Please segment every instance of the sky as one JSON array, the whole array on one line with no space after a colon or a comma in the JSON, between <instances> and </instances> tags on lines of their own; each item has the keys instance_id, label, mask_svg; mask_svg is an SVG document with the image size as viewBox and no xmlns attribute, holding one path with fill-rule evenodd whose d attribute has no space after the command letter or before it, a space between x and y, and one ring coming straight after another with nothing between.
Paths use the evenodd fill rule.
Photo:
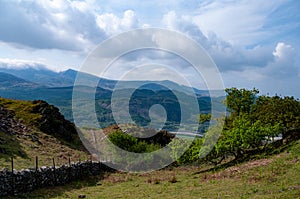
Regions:
<instances>
[{"instance_id":1,"label":"sky","mask_svg":"<svg viewBox=\"0 0 300 199\"><path fill-rule=\"evenodd\" d=\"M206 0L200 1L192 0L188 1L162 0L141 1L135 0L112 0L108 1L100 0L82 0L78 1L56 0L49 1L45 0L34 1L30 0L2 0L0 4L0 66L18 68L26 67L47 68L57 71L62 71L70 68L79 70L89 54L102 42L119 34L139 28L162 28L179 32L194 40L202 46L215 63L223 79L225 87L234 87L251 89L258 88L262 94L300 96L300 1L296 0L226 0ZM181 60L169 57L166 53L147 52L134 55L129 55L115 64L115 68L121 73L129 66L153 63L152 62L166 66L177 66L176 71L184 75L194 82L200 81L194 75L194 71ZM165 71L155 66L147 75L160 80L168 77ZM106 77L118 79L117 73L112 73ZM140 74L136 78L147 78ZM134 79L134 75L125 76ZM206 87L199 83L199 88ZM138 39L134 42L144 42Z\"/></svg>"}]
</instances>

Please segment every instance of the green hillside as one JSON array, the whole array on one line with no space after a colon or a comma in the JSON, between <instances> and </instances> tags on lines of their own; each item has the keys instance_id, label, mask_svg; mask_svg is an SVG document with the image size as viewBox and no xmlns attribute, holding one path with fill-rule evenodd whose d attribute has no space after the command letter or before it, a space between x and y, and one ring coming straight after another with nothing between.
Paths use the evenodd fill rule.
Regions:
<instances>
[{"instance_id":1,"label":"green hillside","mask_svg":"<svg viewBox=\"0 0 300 199\"><path fill-rule=\"evenodd\" d=\"M57 108L43 101L23 101L0 98L0 166L10 168L10 161L12 157L15 159L15 169L28 168L35 165L35 157L38 156L40 165L52 165L52 158L56 159L58 163L67 163L69 158L77 161L79 158L83 159L87 159L87 154L78 136L74 124L64 119L64 118L59 112Z\"/></svg>"}]
</instances>

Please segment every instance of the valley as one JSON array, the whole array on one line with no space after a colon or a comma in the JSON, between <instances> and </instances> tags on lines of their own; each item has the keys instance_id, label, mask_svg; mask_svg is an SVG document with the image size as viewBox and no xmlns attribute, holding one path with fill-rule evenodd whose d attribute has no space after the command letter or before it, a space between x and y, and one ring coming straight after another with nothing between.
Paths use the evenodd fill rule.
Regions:
<instances>
[{"instance_id":1,"label":"valley","mask_svg":"<svg viewBox=\"0 0 300 199\"><path fill-rule=\"evenodd\" d=\"M111 99L117 81L99 78L85 73L80 74L83 78L84 85L74 85L77 73L77 71L69 70L57 73L49 70L25 69L6 69L0 68L1 75L0 84L0 96L7 98L23 100L44 100L53 105L58 107L67 120L74 121L72 110L73 107L81 113L77 114L81 118L77 118L76 125L83 127L99 127L99 125L103 128L116 123L112 116ZM197 99L198 107L201 113L210 113L212 98L208 96L208 91L194 89L174 83L170 81L159 82L151 81L147 82L129 81L125 81L117 83L122 87L118 87L117 98L113 103L116 104L121 113L127 102L121 99L126 99L127 93L134 92L134 96L131 96L130 109L134 111L131 112L132 116L139 124L146 125L149 123L149 115L145 114L152 105L159 103L163 100L169 101L162 105L166 107L173 107L169 111L169 115L175 115L180 116L183 109L187 114L183 120L187 123L195 123L197 112L192 106L195 96ZM72 101L74 88L78 92L77 95L95 95L95 101L89 101L84 97L74 106ZM213 97L216 110L221 113L225 110L222 102L224 95ZM171 130L176 122L180 118L169 118L171 124L167 124L166 129ZM93 112L93 107L96 107L96 111L98 123L90 123ZM98 82L98 86L96 88L89 83ZM181 110L174 108L180 104ZM143 107L138 107L138 104L143 104ZM140 83L144 86L137 87Z\"/></svg>"}]
</instances>

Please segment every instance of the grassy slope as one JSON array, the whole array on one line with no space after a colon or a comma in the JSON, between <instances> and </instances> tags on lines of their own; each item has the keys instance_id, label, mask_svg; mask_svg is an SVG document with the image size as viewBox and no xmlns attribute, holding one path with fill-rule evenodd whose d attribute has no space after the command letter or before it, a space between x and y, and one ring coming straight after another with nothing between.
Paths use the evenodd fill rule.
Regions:
<instances>
[{"instance_id":1,"label":"grassy slope","mask_svg":"<svg viewBox=\"0 0 300 199\"><path fill-rule=\"evenodd\" d=\"M14 112L15 116L15 118L26 125L34 125L34 122L42 117L41 116L41 115L34 113L33 113L30 111L34 108L34 104L30 101L15 100L3 98L0 97L0 106L1 106L10 111Z\"/></svg>"},{"instance_id":2,"label":"grassy slope","mask_svg":"<svg viewBox=\"0 0 300 199\"><path fill-rule=\"evenodd\" d=\"M205 168L192 166L175 168L168 170L167 169L143 174L135 174L121 173L107 174L104 176L92 177L86 180L74 182L69 185L51 188L38 190L28 195L22 196L25 198L78 198L78 195L83 194L88 198L186 198L193 198L197 199L202 198L300 198L300 140L293 143L283 152L277 155L262 159L249 161L238 165L215 171L204 171Z\"/></svg>"},{"instance_id":3,"label":"grassy slope","mask_svg":"<svg viewBox=\"0 0 300 199\"><path fill-rule=\"evenodd\" d=\"M40 131L34 127L34 122L42 116L36 113L32 113L31 111L35 105L30 101L13 100L9 99L0 98L0 106L1 106L8 110L13 111L15 115L14 118L22 123L28 127L28 132L20 132L15 135L6 134L0 131L0 137L2 141L0 143L0 147L5 148L7 152L6 154L0 152L0 168L5 167L10 169L11 161L10 162L11 157L14 157L14 169L20 169L27 168L35 166L35 157L38 156L39 158L39 166L43 166L52 165L52 158L55 158L56 164L59 165L68 163L69 156L71 159L71 161L75 161L87 159L87 155L85 151L73 149L69 146L65 144L61 140L50 135L44 133Z\"/></svg>"},{"instance_id":4,"label":"grassy slope","mask_svg":"<svg viewBox=\"0 0 300 199\"><path fill-rule=\"evenodd\" d=\"M29 137L24 137L14 138L13 139L17 141L13 143L20 148L21 148L23 155L14 154L14 169L22 169L26 168L35 167L35 157L38 156L39 160L39 166L52 166L52 158L54 158L57 165L67 164L69 158L74 161L89 159L88 154L82 151L73 149L66 145L62 144L62 142L56 138L48 135L41 132L35 132L35 136L38 138L39 142L35 142ZM5 167L11 169L11 155L0 154L0 168ZM9 148L14 148L11 150L17 150L11 144ZM13 138L10 138L7 140L11 140Z\"/></svg>"}]
</instances>

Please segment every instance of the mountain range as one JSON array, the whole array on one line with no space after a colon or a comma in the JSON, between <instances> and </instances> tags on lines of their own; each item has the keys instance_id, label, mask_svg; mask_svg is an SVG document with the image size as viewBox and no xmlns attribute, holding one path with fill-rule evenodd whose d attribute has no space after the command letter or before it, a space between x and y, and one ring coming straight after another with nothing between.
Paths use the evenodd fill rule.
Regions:
<instances>
[{"instance_id":1,"label":"mountain range","mask_svg":"<svg viewBox=\"0 0 300 199\"><path fill-rule=\"evenodd\" d=\"M72 106L72 96L74 87L74 83L78 74L84 79L85 85L77 85L77 87L83 86L80 90L84 94L95 92L95 87L92 82L99 82L96 87L95 100L94 104L87 103L82 103L80 109L87 111L92 110L92 106L96 106L97 118L103 127L116 123L112 117L111 104L111 100L112 94L117 83L121 94L118 98L122 99L122 92L124 95L135 90L135 99L131 101L129 113L134 114L131 118L135 118L135 122L145 125L149 124L150 119L149 112L149 108L153 105L161 102L162 96L169 99L168 103L162 104L165 109L167 106L173 115L180 114L178 108L175 110L179 102L171 93L175 93L180 96L186 102L181 105L191 116L197 114L189 104L196 94L198 100L200 111L204 113L210 112L211 103L211 99L207 90L200 90L175 83L167 80L163 81L119 81L102 78L89 74L70 69L61 72L57 72L44 68L36 68L29 67L25 68L0 68L0 96L7 98L26 100L44 100L58 107L67 120L73 121ZM91 114L85 113L78 123L81 126L93 126L89 123ZM178 121L167 121L171 126ZM159 97L152 94L154 93L160 93ZM220 108L223 96L220 97ZM167 118L177 118L172 116ZM149 92L152 93L149 97ZM143 106L140 105L142 102Z\"/></svg>"},{"instance_id":2,"label":"mountain range","mask_svg":"<svg viewBox=\"0 0 300 199\"><path fill-rule=\"evenodd\" d=\"M58 72L53 71L46 68L38 68L28 67L26 68L17 68L19 69L11 68L0 68L1 76L5 73L15 76L16 79L20 78L28 82L36 84L40 86L49 87L64 87L73 86L78 73L82 76L80 77L84 79L85 85L90 85L91 87L93 82L100 82L98 86L109 90L113 90L118 82L118 88L122 89L125 88L135 88L141 84L147 84L147 88L149 88L152 90L161 90L163 87L154 88L156 87L149 87L148 84L152 83L162 84L173 90L179 90L186 93L190 92L191 88L183 85L180 85L174 82L166 80L164 81L121 81L113 80L102 78L86 73L75 71L77 70L69 69L64 71ZM193 91L197 94L204 96L209 94L207 90L200 90L193 87Z\"/></svg>"}]
</instances>

